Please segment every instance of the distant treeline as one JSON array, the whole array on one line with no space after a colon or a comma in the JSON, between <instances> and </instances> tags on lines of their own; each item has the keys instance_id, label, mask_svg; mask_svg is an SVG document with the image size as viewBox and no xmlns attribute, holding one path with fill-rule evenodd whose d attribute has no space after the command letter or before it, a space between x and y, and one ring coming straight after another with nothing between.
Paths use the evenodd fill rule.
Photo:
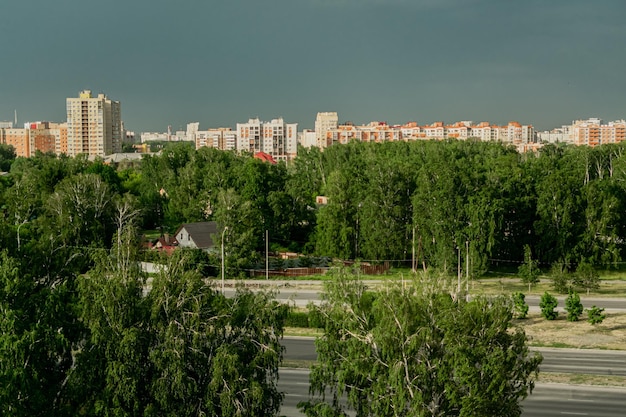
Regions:
<instances>
[{"instance_id":1,"label":"distant treeline","mask_svg":"<svg viewBox=\"0 0 626 417\"><path fill-rule=\"evenodd\" d=\"M468 141L427 141L404 143L354 143L325 149L301 149L293 163L272 165L251 157L207 148L197 150L177 144L165 148L160 155L145 156L139 168L115 169L98 161L41 154L29 159L15 158L7 146L0 148L0 165L11 174L0 177L0 241L5 248L40 245L53 239L57 245L108 249L120 215L115 202L124 200L140 212L141 227L173 232L181 223L211 220L228 227L228 264L235 271L253 266L265 251L265 230L269 230L271 247L310 255L406 264L413 256L419 266L455 270L461 253L464 269L467 256L473 273L485 272L492 264L517 266L522 262L526 244L543 269L559 263L571 268L582 261L605 267L622 263L626 233L626 154L624 145L604 145L596 148L548 145L536 153L519 154L514 149L497 143ZM328 197L325 205L316 205L316 196Z\"/></svg>"}]
</instances>

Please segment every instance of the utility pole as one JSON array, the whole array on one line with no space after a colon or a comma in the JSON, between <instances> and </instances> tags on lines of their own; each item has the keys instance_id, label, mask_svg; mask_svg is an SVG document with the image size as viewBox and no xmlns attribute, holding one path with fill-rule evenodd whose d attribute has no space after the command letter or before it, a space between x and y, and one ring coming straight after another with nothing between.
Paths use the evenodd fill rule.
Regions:
<instances>
[{"instance_id":1,"label":"utility pole","mask_svg":"<svg viewBox=\"0 0 626 417\"><path fill-rule=\"evenodd\" d=\"M412 230L412 265L411 263L412 268L411 269L412 273L416 273L416 269L415 252L415 225Z\"/></svg>"},{"instance_id":2,"label":"utility pole","mask_svg":"<svg viewBox=\"0 0 626 417\"><path fill-rule=\"evenodd\" d=\"M268 250L269 244L268 246L269 238L268 230L266 228L266 234L265 238L266 244L266 280L270 279L269 278L269 265Z\"/></svg>"},{"instance_id":3,"label":"utility pole","mask_svg":"<svg viewBox=\"0 0 626 417\"><path fill-rule=\"evenodd\" d=\"M457 266L458 271L457 280L458 280L457 285L457 300L458 300L460 296L461 286L461 261L460 248L457 246L458 261Z\"/></svg>"},{"instance_id":4,"label":"utility pole","mask_svg":"<svg viewBox=\"0 0 626 417\"><path fill-rule=\"evenodd\" d=\"M466 301L469 301L469 242L470 241L466 240Z\"/></svg>"},{"instance_id":5,"label":"utility pole","mask_svg":"<svg viewBox=\"0 0 626 417\"><path fill-rule=\"evenodd\" d=\"M225 292L224 284L225 282L225 270L224 243L224 239L225 233L228 229L228 226L225 226L223 232L222 231L221 250L221 269L222 269L221 273L222 283L222 293L224 296Z\"/></svg>"}]
</instances>

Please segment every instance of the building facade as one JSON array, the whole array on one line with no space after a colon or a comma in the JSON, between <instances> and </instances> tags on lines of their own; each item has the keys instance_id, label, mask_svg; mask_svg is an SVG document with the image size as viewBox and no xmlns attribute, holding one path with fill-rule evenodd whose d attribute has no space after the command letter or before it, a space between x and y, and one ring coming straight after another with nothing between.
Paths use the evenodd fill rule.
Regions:
<instances>
[{"instance_id":1,"label":"building facade","mask_svg":"<svg viewBox=\"0 0 626 417\"><path fill-rule=\"evenodd\" d=\"M536 135L532 125L522 125L517 122L510 122L505 126L498 126L483 122L476 124L470 121L461 121L448 126L442 122L435 122L429 125L420 126L415 122L411 122L404 125L389 125L384 122L372 122L366 125L357 126L350 124L340 125L333 129L329 129L326 133L326 139L317 143L324 143L325 147L334 144L344 144L351 141L374 142L401 141L459 139L457 140L466 140L473 138L482 141L497 141L515 146L521 149L528 149L527 145L536 143Z\"/></svg>"},{"instance_id":2,"label":"building facade","mask_svg":"<svg viewBox=\"0 0 626 417\"><path fill-rule=\"evenodd\" d=\"M613 121L606 124L602 123L602 119L592 118L587 120L577 120L572 123L572 142L576 145L598 146L604 144L611 144L623 142L626 137L626 120L621 120Z\"/></svg>"},{"instance_id":3,"label":"building facade","mask_svg":"<svg viewBox=\"0 0 626 417\"><path fill-rule=\"evenodd\" d=\"M315 124L315 131L316 137L317 147L323 148L329 145L327 142L327 134L329 131L337 129L338 125L338 116L337 112L318 112L316 117Z\"/></svg>"},{"instance_id":4,"label":"building facade","mask_svg":"<svg viewBox=\"0 0 626 417\"><path fill-rule=\"evenodd\" d=\"M269 122L263 122L257 119L251 119L246 123L237 123L237 151L242 152L248 152L255 154L259 152L263 152L269 154L277 161L289 161L296 157L297 151L297 124L286 124L282 118L274 119Z\"/></svg>"},{"instance_id":5,"label":"building facade","mask_svg":"<svg viewBox=\"0 0 626 417\"><path fill-rule=\"evenodd\" d=\"M90 156L99 156L103 157L112 153L121 152L122 138L121 106L119 101L112 101L103 94L93 97L90 90L85 90L80 93L78 98L67 98L66 102L67 114L67 142L68 146L67 153L70 157L85 153Z\"/></svg>"}]
</instances>

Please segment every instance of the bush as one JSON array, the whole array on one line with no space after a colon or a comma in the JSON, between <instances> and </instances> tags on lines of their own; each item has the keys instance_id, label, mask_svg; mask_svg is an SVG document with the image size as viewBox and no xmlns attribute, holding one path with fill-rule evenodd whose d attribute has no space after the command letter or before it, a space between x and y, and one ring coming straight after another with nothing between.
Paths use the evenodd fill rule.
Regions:
<instances>
[{"instance_id":1,"label":"bush","mask_svg":"<svg viewBox=\"0 0 626 417\"><path fill-rule=\"evenodd\" d=\"M587 312L588 318L588 322L593 325L597 324L602 323L605 318L606 318L606 314L602 313L604 312L604 308L599 308L594 305L591 308L586 310Z\"/></svg>"},{"instance_id":2,"label":"bush","mask_svg":"<svg viewBox=\"0 0 626 417\"><path fill-rule=\"evenodd\" d=\"M292 310L288 315L285 322L285 326L287 327L310 328L309 319L309 312L295 311Z\"/></svg>"},{"instance_id":3,"label":"bush","mask_svg":"<svg viewBox=\"0 0 626 417\"><path fill-rule=\"evenodd\" d=\"M553 296L547 292L545 292L540 301L540 307L542 316L548 320L553 320L557 318L558 312L554 310L558 304L558 300Z\"/></svg>"},{"instance_id":4,"label":"bush","mask_svg":"<svg viewBox=\"0 0 626 417\"><path fill-rule=\"evenodd\" d=\"M577 292L570 290L567 298L565 304L566 304L565 309L567 312L567 321L578 321L580 316L583 312L583 306L580 300L580 298Z\"/></svg>"},{"instance_id":5,"label":"bush","mask_svg":"<svg viewBox=\"0 0 626 417\"><path fill-rule=\"evenodd\" d=\"M550 273L551 278L552 276L552 285L555 291L561 294L565 294L568 293L571 286L571 278L567 271L563 263L557 263L552 266Z\"/></svg>"},{"instance_id":6,"label":"bush","mask_svg":"<svg viewBox=\"0 0 626 417\"><path fill-rule=\"evenodd\" d=\"M514 306L514 310L516 318L521 319L526 319L529 309L529 307L525 301L525 295L520 292L516 292L512 294Z\"/></svg>"},{"instance_id":7,"label":"bush","mask_svg":"<svg viewBox=\"0 0 626 417\"><path fill-rule=\"evenodd\" d=\"M575 276L574 281L577 286L581 287L586 290L588 296L590 291L590 290L594 290L599 288L600 284L600 280L599 276L597 272L589 262L581 261L578 266L576 272Z\"/></svg>"}]
</instances>

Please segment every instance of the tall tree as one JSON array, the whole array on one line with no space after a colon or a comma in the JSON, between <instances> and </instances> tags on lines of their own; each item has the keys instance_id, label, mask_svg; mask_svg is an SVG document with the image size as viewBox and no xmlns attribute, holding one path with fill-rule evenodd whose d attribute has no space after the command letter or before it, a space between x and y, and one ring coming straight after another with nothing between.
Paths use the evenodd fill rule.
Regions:
<instances>
[{"instance_id":1,"label":"tall tree","mask_svg":"<svg viewBox=\"0 0 626 417\"><path fill-rule=\"evenodd\" d=\"M312 369L310 377L312 399L300 405L308 416L347 416L341 400L345 397L348 407L358 416L517 416L521 415L520 401L532 391L541 359L540 355L530 353L523 330L512 326L511 302L502 298L489 300L479 299L469 302L454 300L445 292L424 293L419 285L387 287L377 294L366 290L364 283L345 270L335 270L318 307L312 307L324 326L324 333L316 342L318 362Z\"/></svg>"}]
</instances>

